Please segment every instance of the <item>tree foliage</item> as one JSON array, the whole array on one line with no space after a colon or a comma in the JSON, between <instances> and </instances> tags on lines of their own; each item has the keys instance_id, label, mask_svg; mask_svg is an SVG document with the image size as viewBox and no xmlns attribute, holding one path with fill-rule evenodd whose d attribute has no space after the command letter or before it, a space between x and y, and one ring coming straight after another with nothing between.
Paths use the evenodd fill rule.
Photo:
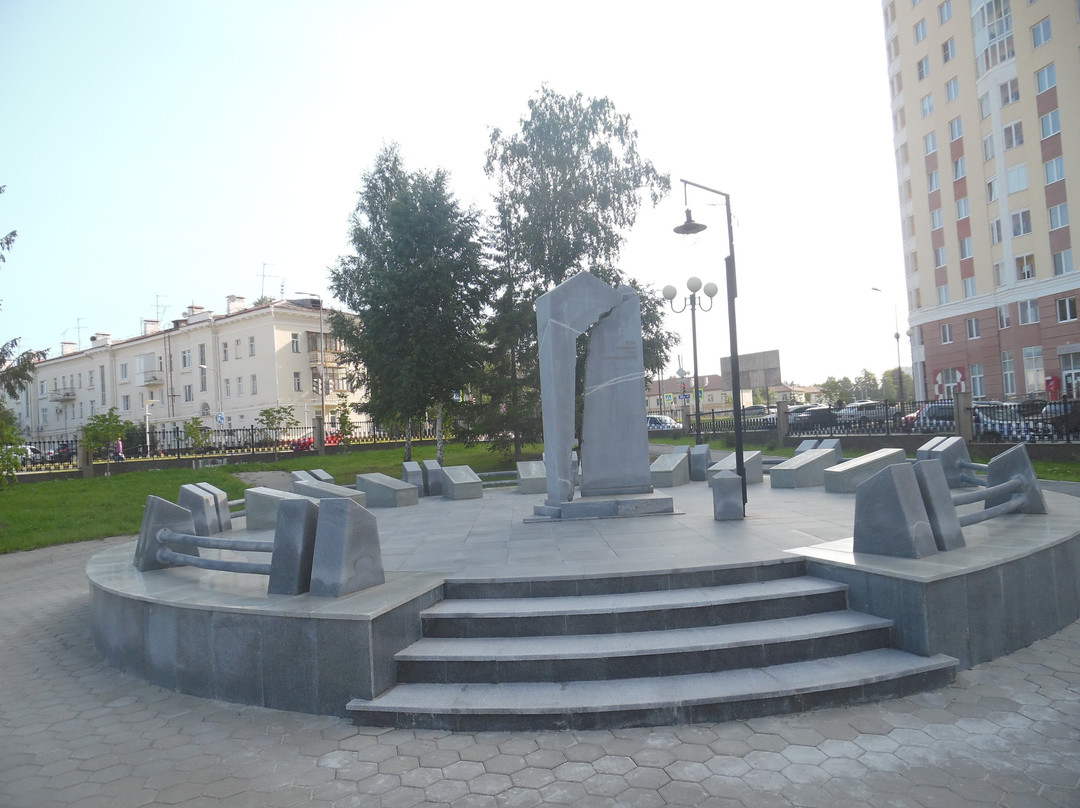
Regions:
<instances>
[{"instance_id":1,"label":"tree foliage","mask_svg":"<svg viewBox=\"0 0 1080 808\"><path fill-rule=\"evenodd\" d=\"M105 413L98 413L89 417L86 423L82 428L84 441L91 451L91 458L95 455L104 455L106 459L106 472L108 476L108 465L113 453L116 442L124 437L130 424L118 416L116 407L112 407Z\"/></svg>"},{"instance_id":2,"label":"tree foliage","mask_svg":"<svg viewBox=\"0 0 1080 808\"><path fill-rule=\"evenodd\" d=\"M492 130L486 165L487 175L498 180L494 215L487 228L489 253L497 284L483 334L489 355L479 403L462 414L462 437L488 436L497 450L513 446L519 459L523 443L540 438L541 430L534 302L538 296L579 271L590 271L613 286L626 282L638 290L641 298L646 369L659 372L676 337L663 329L662 301L656 294L624 276L617 266L620 250L644 200L656 204L670 189L670 179L637 153L637 136L628 116L617 112L611 100L561 95L545 86L530 103L517 133Z\"/></svg>"},{"instance_id":3,"label":"tree foliage","mask_svg":"<svg viewBox=\"0 0 1080 808\"><path fill-rule=\"evenodd\" d=\"M331 316L332 330L346 345L342 357L351 367L352 386L367 388L367 399L361 406L378 424L402 424L407 434L406 460L410 455L411 427L475 375L483 360L477 335L480 320L491 293L488 267L482 262L476 212L462 209L448 188L448 175L443 171L407 173L395 144L379 153L372 169L366 173L353 216L351 240L357 254L340 258L330 277L336 297L356 313L357 317Z\"/></svg>"}]
</instances>

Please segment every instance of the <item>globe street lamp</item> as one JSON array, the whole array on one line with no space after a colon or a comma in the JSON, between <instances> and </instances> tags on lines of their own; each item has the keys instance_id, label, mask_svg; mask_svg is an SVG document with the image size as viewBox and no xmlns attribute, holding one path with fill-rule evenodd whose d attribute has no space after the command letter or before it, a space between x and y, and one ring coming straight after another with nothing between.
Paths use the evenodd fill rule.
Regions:
<instances>
[{"instance_id":1,"label":"globe street lamp","mask_svg":"<svg viewBox=\"0 0 1080 808\"><path fill-rule=\"evenodd\" d=\"M703 442L701 434L701 416L699 390L699 376L697 352L696 321L696 311L699 306L704 311L711 311L713 299L718 291L718 287L712 282L705 284L703 289L701 279L692 276L687 282L687 287L691 294L685 299L681 308L675 309L674 300L677 294L677 288L672 285L664 286L663 295L675 313L681 313L689 307L691 314L693 357L694 396L695 408L695 442L699 445ZM708 299L709 305L705 306L698 294L702 290Z\"/></svg>"},{"instance_id":2,"label":"globe street lamp","mask_svg":"<svg viewBox=\"0 0 1080 808\"><path fill-rule=\"evenodd\" d=\"M731 203L729 194L681 178L684 188L684 204L687 204L687 191L690 186L724 197L725 203L729 253L726 259L726 280L728 308L729 332L735 442L736 471L741 479L744 517L747 498L747 489L744 462L740 371L737 338L735 299L737 295L736 270L734 246ZM693 220L689 207L687 205L685 222L675 227L673 231L683 236L699 233L706 229L706 225Z\"/></svg>"}]
</instances>

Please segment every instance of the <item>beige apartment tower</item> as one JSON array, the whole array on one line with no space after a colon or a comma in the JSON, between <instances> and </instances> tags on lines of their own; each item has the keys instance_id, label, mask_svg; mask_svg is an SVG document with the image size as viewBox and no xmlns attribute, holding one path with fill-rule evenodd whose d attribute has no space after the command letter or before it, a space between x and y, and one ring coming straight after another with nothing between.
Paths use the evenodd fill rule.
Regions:
<instances>
[{"instance_id":1,"label":"beige apartment tower","mask_svg":"<svg viewBox=\"0 0 1080 808\"><path fill-rule=\"evenodd\" d=\"M1069 197L1080 199L1080 0L885 0L883 6L902 229L913 368L917 398L952 397L956 392L970 391L975 399L1010 400L1080 395L1080 279L1071 239Z\"/></svg>"}]
</instances>

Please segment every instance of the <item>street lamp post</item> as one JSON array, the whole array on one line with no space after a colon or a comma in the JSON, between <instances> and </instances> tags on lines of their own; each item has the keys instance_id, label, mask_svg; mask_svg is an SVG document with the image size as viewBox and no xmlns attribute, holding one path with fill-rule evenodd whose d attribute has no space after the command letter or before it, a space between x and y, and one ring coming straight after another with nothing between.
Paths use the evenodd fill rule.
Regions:
<instances>
[{"instance_id":1,"label":"street lamp post","mask_svg":"<svg viewBox=\"0 0 1080 808\"><path fill-rule=\"evenodd\" d=\"M681 313L689 307L691 315L694 386L693 394L695 405L695 442L699 445L703 442L701 434L701 414L699 392L699 374L697 352L696 319L696 310L700 307L703 312L711 310L713 299L718 291L716 284L709 282L702 287L701 279L692 276L687 282L687 287L691 294L684 300L683 307L675 309L674 300L677 294L677 289L672 285L664 286L663 295L675 313ZM707 308L703 303L698 294L702 290L710 302Z\"/></svg>"},{"instance_id":2,"label":"street lamp post","mask_svg":"<svg viewBox=\"0 0 1080 808\"><path fill-rule=\"evenodd\" d=\"M731 362L733 406L735 442L736 471L741 480L744 517L747 498L747 488L744 462L740 370L738 349L735 300L737 296L736 269L733 233L732 208L729 194L697 183L681 179L684 187L684 204L687 204L687 188L691 186L723 197L725 201L729 253L725 261ZM706 229L706 225L694 221L687 205L685 222L675 227L674 232L683 235L696 234Z\"/></svg>"},{"instance_id":3,"label":"street lamp post","mask_svg":"<svg viewBox=\"0 0 1080 808\"><path fill-rule=\"evenodd\" d=\"M898 401L901 406L902 413L903 403L905 399L903 387L903 376L901 358L900 339L901 335L898 328L898 313L896 305L894 303L894 338L896 342L897 358L897 377ZM883 289L876 287L872 287L872 291L884 293Z\"/></svg>"}]
</instances>

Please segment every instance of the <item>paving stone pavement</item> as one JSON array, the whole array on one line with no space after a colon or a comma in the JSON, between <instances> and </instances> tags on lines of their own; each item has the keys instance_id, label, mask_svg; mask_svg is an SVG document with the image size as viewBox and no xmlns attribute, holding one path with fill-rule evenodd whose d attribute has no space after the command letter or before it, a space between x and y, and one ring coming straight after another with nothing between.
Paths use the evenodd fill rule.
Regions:
<instances>
[{"instance_id":1,"label":"paving stone pavement","mask_svg":"<svg viewBox=\"0 0 1080 808\"><path fill-rule=\"evenodd\" d=\"M343 719L282 712L201 699L161 689L109 668L97 657L90 640L85 562L94 554L127 537L0 556L0 807L132 808L136 806L317 806L501 808L559 805L647 808L654 806L946 808L964 806L1078 808L1080 799L1080 623L1005 658L960 674L955 686L894 701L740 722L614 731L459 733L357 727Z\"/></svg>"}]
</instances>

